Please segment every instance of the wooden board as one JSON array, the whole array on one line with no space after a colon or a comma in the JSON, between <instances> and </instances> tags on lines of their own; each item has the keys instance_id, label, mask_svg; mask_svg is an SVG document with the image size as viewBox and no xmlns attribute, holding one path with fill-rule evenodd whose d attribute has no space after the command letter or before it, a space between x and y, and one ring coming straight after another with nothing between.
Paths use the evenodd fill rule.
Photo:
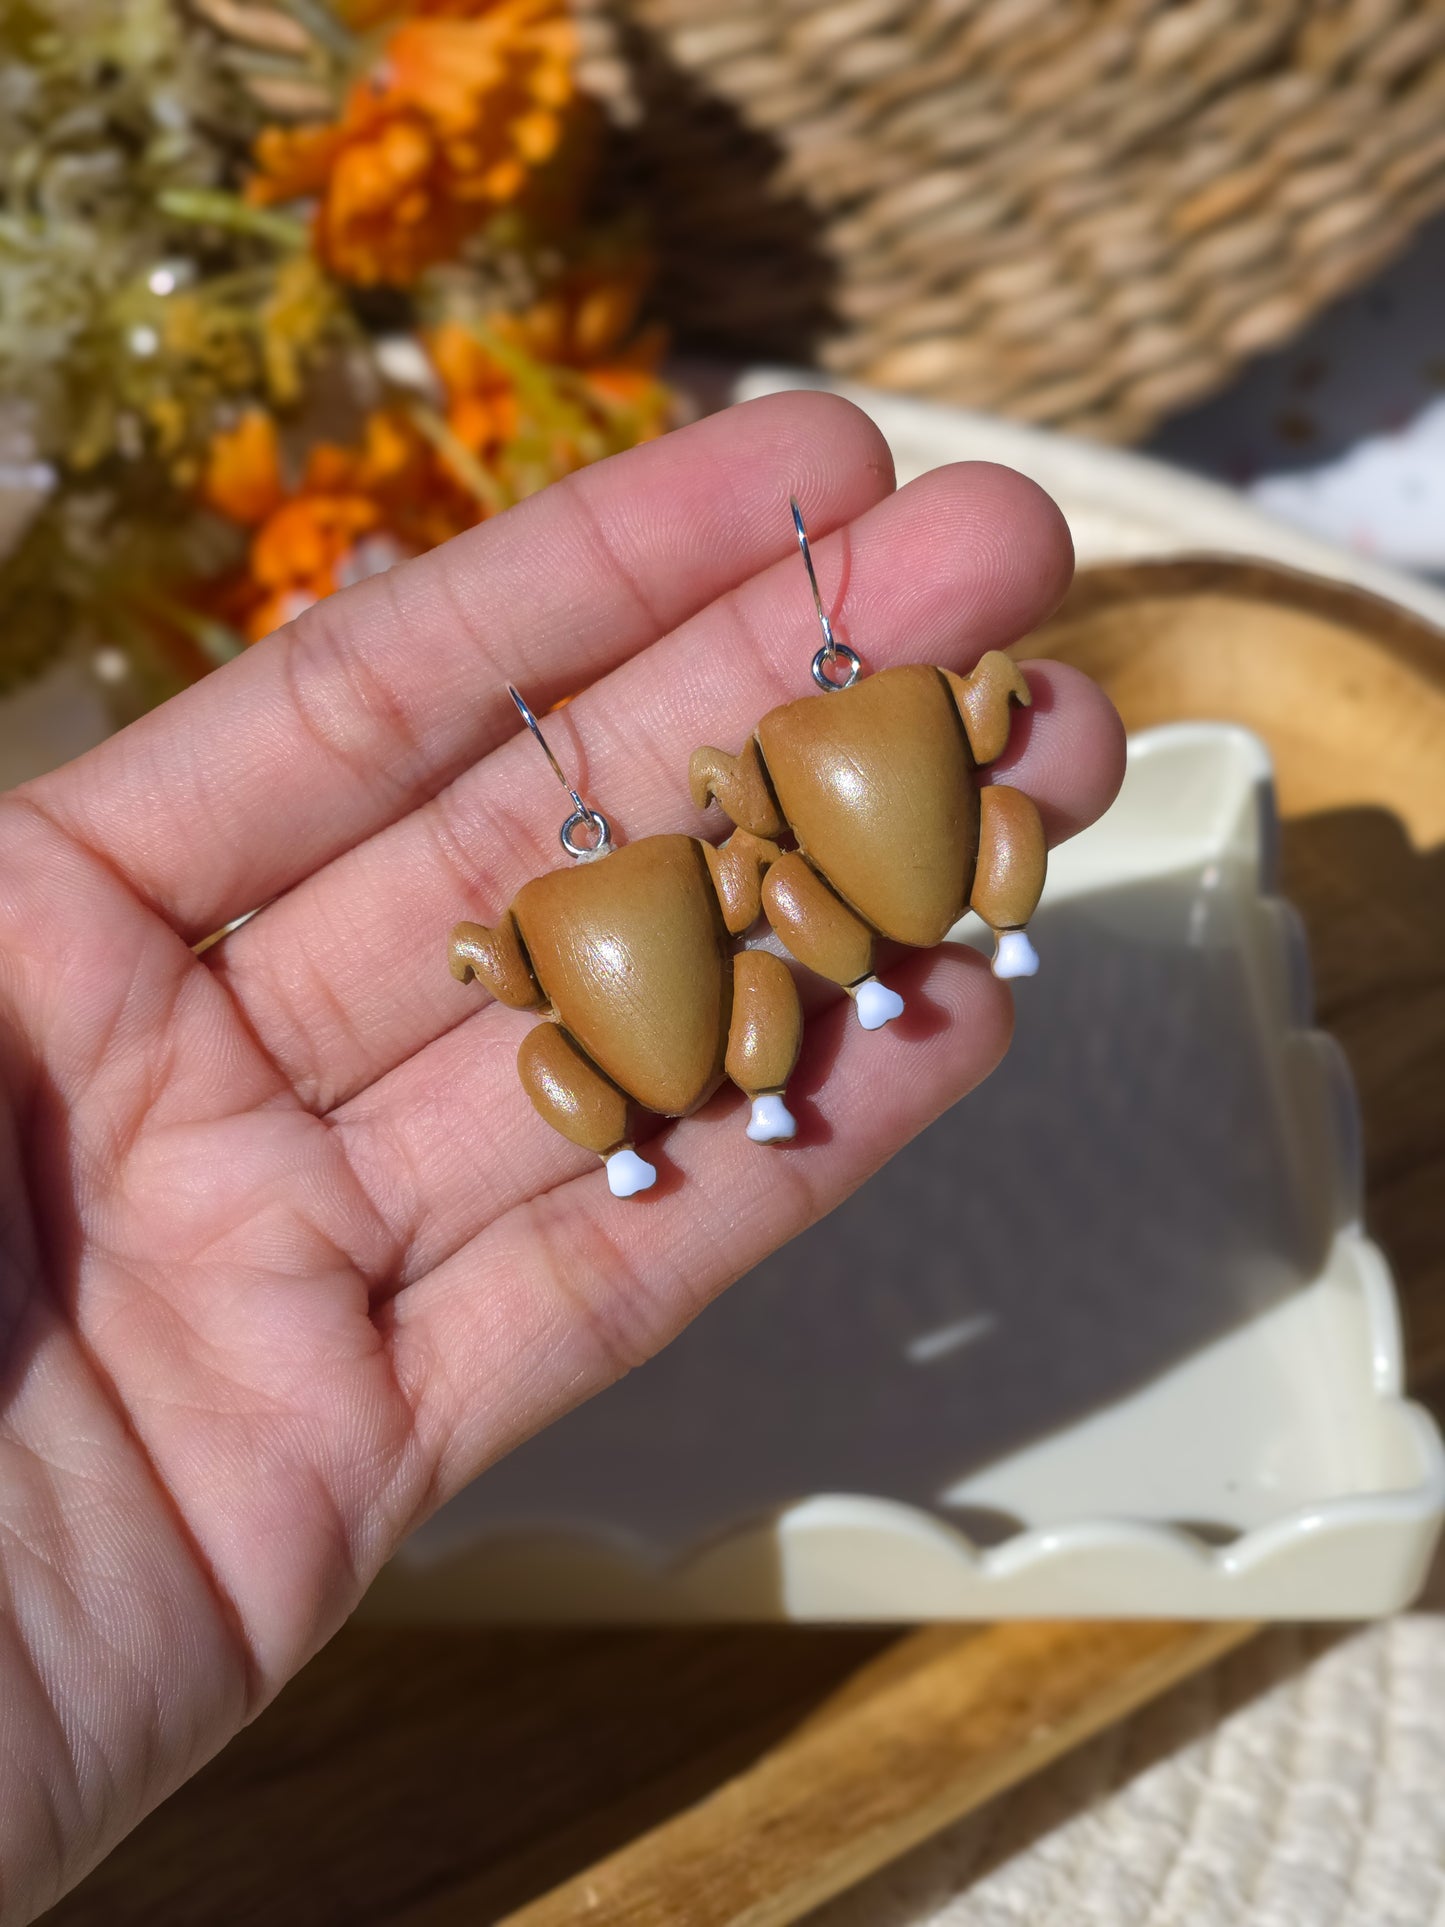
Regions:
<instances>
[{"instance_id":1,"label":"wooden board","mask_svg":"<svg viewBox=\"0 0 1445 1927\"><path fill-rule=\"evenodd\" d=\"M1248 1635L1245 1627L1100 1624L939 1628L908 1634L792 1628L578 1634L348 1627L246 1735L152 1818L49 1917L54 1923L308 1927L498 1921L538 1927L584 1920L602 1927L767 1927L792 1920ZM1415 1382L1427 1391L1445 1378L1445 643L1422 625L1363 595L1250 565L1206 561L1098 570L1082 578L1061 616L1024 651L1064 656L1100 676L1133 728L1187 716L1240 721L1266 737L1276 758L1283 811L1283 884L1310 926L1321 1020L1346 1045L1364 1105L1370 1221L1401 1277Z\"/></svg>"}]
</instances>

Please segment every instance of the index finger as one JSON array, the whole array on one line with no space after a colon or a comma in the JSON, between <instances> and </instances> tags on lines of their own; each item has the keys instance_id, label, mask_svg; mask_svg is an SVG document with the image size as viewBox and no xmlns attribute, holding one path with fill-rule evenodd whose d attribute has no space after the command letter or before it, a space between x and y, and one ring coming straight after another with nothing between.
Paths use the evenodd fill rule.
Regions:
<instances>
[{"instance_id":1,"label":"index finger","mask_svg":"<svg viewBox=\"0 0 1445 1927\"><path fill-rule=\"evenodd\" d=\"M188 936L199 937L266 901L434 794L516 728L504 681L518 681L541 708L586 685L785 553L793 540L785 498L800 493L820 534L844 524L893 489L892 461L880 432L859 409L835 396L804 391L745 403L578 473L437 550L324 601L238 659L73 763L27 787L27 795L70 833L115 865L150 903Z\"/></svg>"}]
</instances>

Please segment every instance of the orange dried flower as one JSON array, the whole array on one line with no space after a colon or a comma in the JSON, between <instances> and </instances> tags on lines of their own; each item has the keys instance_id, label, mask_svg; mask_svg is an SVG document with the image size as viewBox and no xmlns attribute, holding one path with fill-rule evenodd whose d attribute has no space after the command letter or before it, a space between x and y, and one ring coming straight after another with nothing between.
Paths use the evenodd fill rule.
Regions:
<instances>
[{"instance_id":1,"label":"orange dried flower","mask_svg":"<svg viewBox=\"0 0 1445 1927\"><path fill-rule=\"evenodd\" d=\"M645 269L639 262L575 267L521 315L500 322L500 329L525 346L535 359L550 364L584 368L606 363L623 349L636 328L645 281ZM641 349L650 366L661 346L661 335L651 331L627 351L634 357Z\"/></svg>"},{"instance_id":2,"label":"orange dried flower","mask_svg":"<svg viewBox=\"0 0 1445 1927\"><path fill-rule=\"evenodd\" d=\"M278 433L273 417L260 408L248 409L233 430L220 432L212 439L202 478L201 493L207 504L228 518L248 527L261 522L280 504L283 494Z\"/></svg>"},{"instance_id":3,"label":"orange dried flower","mask_svg":"<svg viewBox=\"0 0 1445 1927\"><path fill-rule=\"evenodd\" d=\"M500 321L497 331L538 361L574 371L587 395L606 416L626 415L626 434L618 447L654 438L671 425L672 397L656 372L665 346L665 333L658 325L636 330L647 273L646 262L635 261L575 268L523 314Z\"/></svg>"},{"instance_id":4,"label":"orange dried flower","mask_svg":"<svg viewBox=\"0 0 1445 1927\"><path fill-rule=\"evenodd\" d=\"M257 640L346 582L376 571L373 565L401 558L390 542L376 554L359 548L360 540L378 529L382 517L378 503L363 495L304 494L284 504L263 524L252 543L249 560L250 575L260 597L247 616L247 638Z\"/></svg>"},{"instance_id":5,"label":"orange dried flower","mask_svg":"<svg viewBox=\"0 0 1445 1927\"><path fill-rule=\"evenodd\" d=\"M449 8L426 8L392 32L377 72L352 88L338 122L318 127L264 129L254 149L257 168L247 194L258 205L316 198L314 245L323 263L341 278L359 285L407 285L428 265L454 255L467 235L492 214L514 202L560 145L565 115L574 98L575 33L561 0L474 0Z\"/></svg>"},{"instance_id":6,"label":"orange dried flower","mask_svg":"<svg viewBox=\"0 0 1445 1927\"><path fill-rule=\"evenodd\" d=\"M211 507L254 531L242 572L199 592L199 602L254 642L337 589L434 546L481 518L483 511L405 414L388 408L369 414L358 446L321 442L309 448L299 486L285 487L276 424L263 410L251 410L234 429L215 436L207 457L202 492Z\"/></svg>"},{"instance_id":7,"label":"orange dried flower","mask_svg":"<svg viewBox=\"0 0 1445 1927\"><path fill-rule=\"evenodd\" d=\"M518 432L519 410L514 387L508 374L471 331L456 321L445 322L426 337L428 355L447 396L445 419L450 430L470 453L481 460L489 460Z\"/></svg>"},{"instance_id":8,"label":"orange dried flower","mask_svg":"<svg viewBox=\"0 0 1445 1927\"><path fill-rule=\"evenodd\" d=\"M260 408L214 439L204 464L203 495L212 507L254 532L243 572L200 591L201 605L255 641L335 589L441 543L508 502L593 459L660 431L667 425L669 394L654 372L661 337L634 333L641 273L631 264L577 270L528 312L474 327L452 319L428 334L425 345L444 398L437 409L419 400L369 413L357 444L315 443L307 453L299 485L286 486L275 420Z\"/></svg>"}]
</instances>

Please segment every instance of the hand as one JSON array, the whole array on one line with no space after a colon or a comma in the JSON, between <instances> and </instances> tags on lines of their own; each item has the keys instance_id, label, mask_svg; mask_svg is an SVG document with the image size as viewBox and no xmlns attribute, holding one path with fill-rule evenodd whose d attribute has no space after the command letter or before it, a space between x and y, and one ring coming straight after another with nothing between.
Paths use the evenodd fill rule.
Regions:
<instances>
[{"instance_id":1,"label":"hand","mask_svg":"<svg viewBox=\"0 0 1445 1927\"><path fill-rule=\"evenodd\" d=\"M669 1132L665 1157L683 1179L639 1203L613 1200L600 1164L537 1119L514 1076L517 1041L533 1021L451 981L445 941L458 917L496 918L529 875L557 865L562 795L504 692L514 679L538 709L583 689L551 729L558 753L621 833L723 829L688 802L687 757L699 742L739 745L770 705L805 692L815 633L785 498L803 500L825 594L871 667L920 660L961 668L1040 621L1069 580L1069 537L1049 500L1013 472L975 464L938 471L894 494L887 448L865 416L835 397L798 393L742 406L586 471L433 553L335 597L79 761L0 800L0 1201L5 1227L0 1336L0 1906L9 1922L39 1911L258 1710L341 1622L401 1537L488 1463L664 1344L727 1283L829 1208L997 1063L1010 1034L1011 998L972 952L915 953L890 976L948 1016L925 1038L862 1032L839 1000L811 1017L806 1048L831 1064L811 1101L831 1135L825 1153L762 1151L745 1139L735 1094ZM1018 720L1007 764L1061 838L1097 816L1119 783L1122 733L1105 699L1074 671L1032 664L1036 707ZM192 944L262 902L267 909L198 958Z\"/></svg>"}]
</instances>

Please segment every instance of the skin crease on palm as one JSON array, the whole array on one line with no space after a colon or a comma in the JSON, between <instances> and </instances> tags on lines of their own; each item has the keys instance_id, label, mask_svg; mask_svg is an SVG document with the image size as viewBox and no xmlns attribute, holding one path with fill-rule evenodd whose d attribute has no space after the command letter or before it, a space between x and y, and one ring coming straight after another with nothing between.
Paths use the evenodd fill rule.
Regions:
<instances>
[{"instance_id":1,"label":"skin crease on palm","mask_svg":"<svg viewBox=\"0 0 1445 1927\"><path fill-rule=\"evenodd\" d=\"M436 552L338 595L81 760L0 800L0 1034L4 1264L0 1298L0 1920L31 1919L254 1715L338 1626L402 1535L492 1460L662 1346L736 1276L836 1203L999 1060L1013 1022L1010 994L972 953L911 954L884 972L928 1020L865 1035L844 999L814 993L798 1077L799 1144L782 1152L748 1143L735 1093L652 1140L663 1177L645 1201L613 1200L600 1165L534 1115L514 1075L516 1045L532 1020L450 980L445 941L457 917L495 918L530 874L556 866L560 791L519 725L503 684L514 679L539 710L582 688L550 730L560 757L622 835L726 829L688 801L687 756L701 741L738 746L769 706L809 692L814 619L786 505L803 502L827 606L869 669L922 660L958 668L1037 625L1067 586L1072 558L1062 518L1032 483L983 464L941 469L898 491L877 429L841 399L797 393L749 403L583 472ZM1122 731L1108 702L1074 671L1032 664L1034 697L996 774L1032 792L1056 841L1099 815L1122 775ZM268 908L201 957L191 944L260 902Z\"/></svg>"}]
</instances>

